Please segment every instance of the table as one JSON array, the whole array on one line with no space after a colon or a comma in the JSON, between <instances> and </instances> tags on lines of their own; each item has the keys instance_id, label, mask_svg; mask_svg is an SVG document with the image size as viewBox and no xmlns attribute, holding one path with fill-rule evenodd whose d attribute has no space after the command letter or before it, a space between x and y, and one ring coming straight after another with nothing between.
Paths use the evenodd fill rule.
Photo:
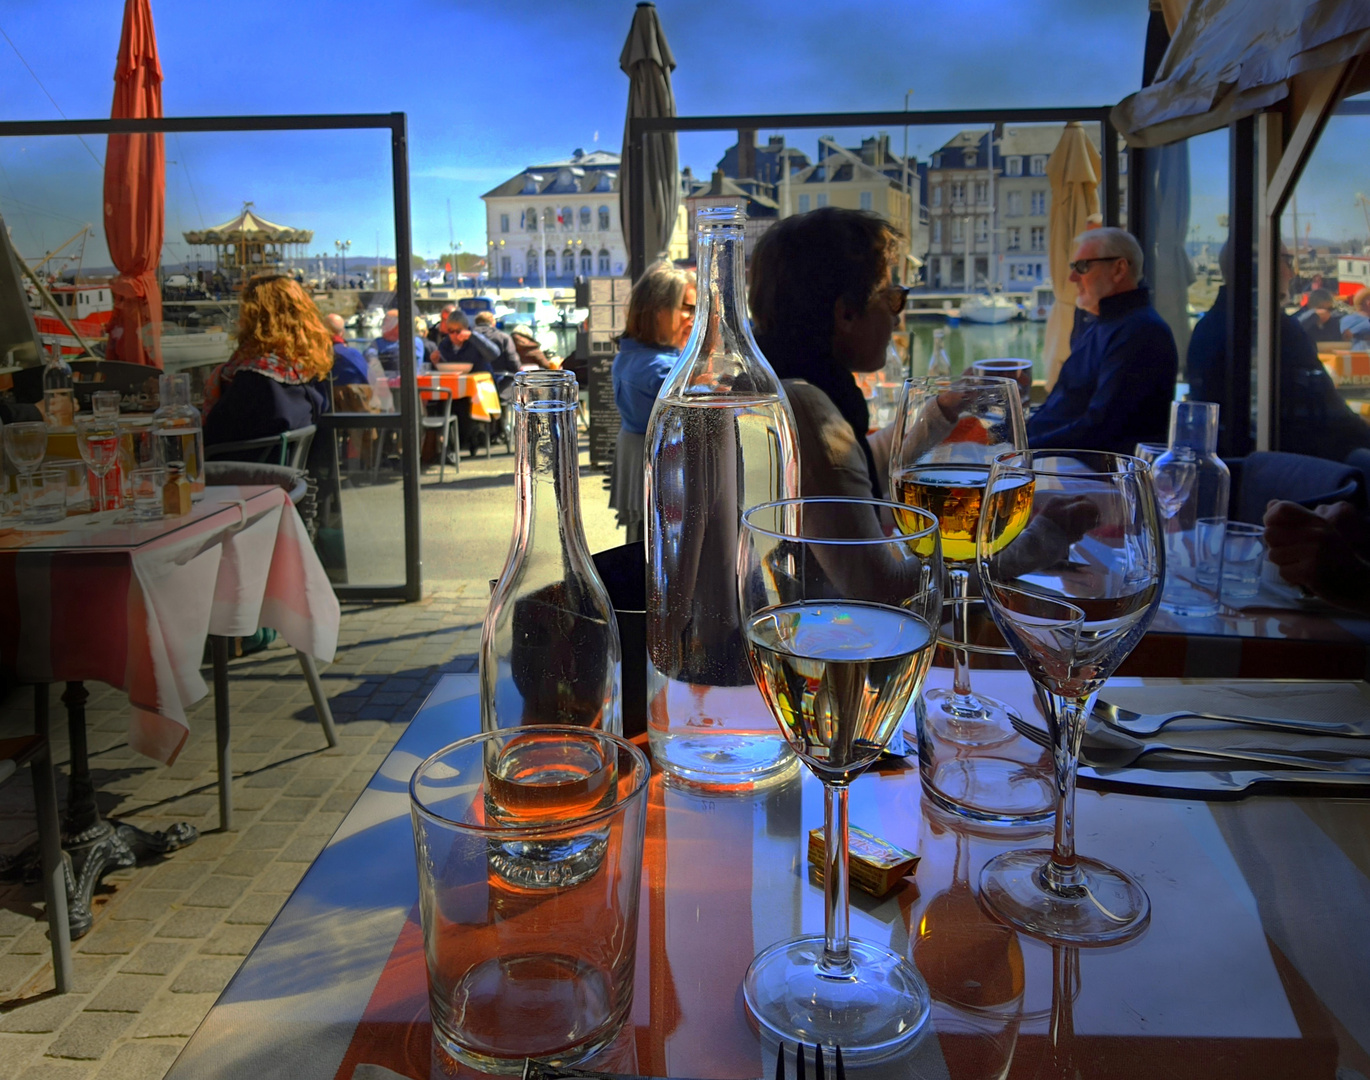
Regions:
<instances>
[{"instance_id":1,"label":"table","mask_svg":"<svg viewBox=\"0 0 1370 1080\"><path fill-rule=\"evenodd\" d=\"M460 373L440 372L422 372L417 376L421 399L425 401L432 400L432 394L425 392L433 388L442 388L450 391L454 399L471 398L471 419L490 422L501 414L499 395L492 375L486 372ZM391 378L392 389L399 389L399 379Z\"/></svg>"},{"instance_id":2,"label":"table","mask_svg":"<svg viewBox=\"0 0 1370 1080\"><path fill-rule=\"evenodd\" d=\"M0 527L0 661L22 682L34 682L36 722L47 726L47 684L63 681L72 743L72 775L65 829L75 865L76 890L70 906L73 936L81 936L90 926L89 894L100 874L111 865L132 865L138 849L163 853L197 838L188 825L154 835L101 819L89 775L84 720L85 680L96 679L127 692L130 705L129 745L165 765L174 762L189 733L185 708L209 692L199 670L207 636L214 646L221 826L231 828L226 639L273 626L298 652L331 745L331 722L312 658L331 661L336 645L340 609L296 512L279 487L215 487L185 516L140 523L124 522L120 511L72 516L55 525Z\"/></svg>"},{"instance_id":3,"label":"table","mask_svg":"<svg viewBox=\"0 0 1370 1080\"><path fill-rule=\"evenodd\" d=\"M1049 839L981 835L938 816L920 797L916 768L898 768L863 777L851 789L851 821L923 856L915 877L881 902L856 894L851 932L910 950L935 992L931 1028L901 1061L848 1073L876 1077L1334 1077L1339 1064L1370 1073L1370 844L1370 800L1260 798L1221 804L1082 791L1078 800L1079 847L1139 875L1153 902L1153 923L1139 939L1122 946L1093 950L1057 949L1006 930L983 915L970 888L986 858L1008 846L1049 844ZM168 1073L169 1080L238 1076L358 1080L430 1076L429 1023L406 782L423 756L479 727L477 678L445 676ZM595 1064L606 1071L664 1077L733 1078L771 1076L776 1051L761 1045L745 1019L739 986L750 957L772 941L822 926L822 890L804 861L807 832L822 823L821 788L807 773L803 779L748 798L707 798L651 783L633 1013L621 1039ZM986 672L984 689L1030 710L1030 687L1023 673ZM962 987L977 987L996 1007L975 1009L955 1004ZM949 683L950 672L934 668L933 683ZM1117 680L1135 687L1174 680Z\"/></svg>"}]
</instances>

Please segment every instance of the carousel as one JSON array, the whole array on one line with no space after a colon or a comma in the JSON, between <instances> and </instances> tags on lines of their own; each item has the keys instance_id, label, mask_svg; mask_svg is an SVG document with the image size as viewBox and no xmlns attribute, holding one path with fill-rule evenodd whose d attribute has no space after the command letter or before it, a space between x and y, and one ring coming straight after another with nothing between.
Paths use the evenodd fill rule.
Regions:
<instances>
[{"instance_id":1,"label":"carousel","mask_svg":"<svg viewBox=\"0 0 1370 1080\"><path fill-rule=\"evenodd\" d=\"M184 232L183 237L188 244L213 246L215 253L215 273L221 275L231 289L240 290L250 277L257 273L287 270L292 255L302 255L313 237L312 231L285 226L266 220L254 212L252 202L245 202L239 215L224 223L201 230ZM298 246L298 252L290 253L291 244Z\"/></svg>"}]
</instances>

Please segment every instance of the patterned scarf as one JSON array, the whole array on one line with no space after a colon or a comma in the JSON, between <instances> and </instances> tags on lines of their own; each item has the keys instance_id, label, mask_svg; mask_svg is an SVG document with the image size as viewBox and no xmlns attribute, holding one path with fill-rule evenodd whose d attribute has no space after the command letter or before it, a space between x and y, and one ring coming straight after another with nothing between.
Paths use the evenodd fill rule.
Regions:
<instances>
[{"instance_id":1,"label":"patterned scarf","mask_svg":"<svg viewBox=\"0 0 1370 1080\"><path fill-rule=\"evenodd\" d=\"M205 382L202 415L205 420L237 373L245 371L256 372L284 385L303 385L310 381L295 367L273 354L260 357L249 357L236 354L226 362L215 369Z\"/></svg>"}]
</instances>

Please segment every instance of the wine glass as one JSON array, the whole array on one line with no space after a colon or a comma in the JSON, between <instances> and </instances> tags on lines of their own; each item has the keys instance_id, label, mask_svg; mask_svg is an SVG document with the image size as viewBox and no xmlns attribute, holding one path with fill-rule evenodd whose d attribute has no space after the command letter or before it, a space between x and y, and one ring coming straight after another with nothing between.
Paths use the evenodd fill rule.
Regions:
<instances>
[{"instance_id":1,"label":"wine glass","mask_svg":"<svg viewBox=\"0 0 1370 1080\"><path fill-rule=\"evenodd\" d=\"M753 959L744 981L745 1004L762 1029L780 1040L841 1045L844 1057L879 1056L913 1039L929 1014L928 989L909 960L883 945L849 938L848 785L879 756L920 687L934 654L941 606L941 568L936 520L931 514L876 500L817 498L768 503L744 513L738 560L738 589L747 654L756 683L793 751L824 784L824 932L771 944ZM905 517L904 532L885 536L879 515L899 509Z\"/></svg>"},{"instance_id":2,"label":"wine glass","mask_svg":"<svg viewBox=\"0 0 1370 1080\"><path fill-rule=\"evenodd\" d=\"M1173 519L1192 491L1197 473L1197 464L1192 451L1187 448L1176 448L1173 458L1158 469L1157 464L1163 455L1172 452L1167 444L1139 442L1135 448L1135 455L1152 467L1152 480L1161 513L1167 523Z\"/></svg>"},{"instance_id":3,"label":"wine glass","mask_svg":"<svg viewBox=\"0 0 1370 1080\"><path fill-rule=\"evenodd\" d=\"M983 376L1005 377L1014 380L1018 385L1021 403L1026 407L1031 394L1032 384L1032 360L1003 358L977 360L969 367L968 374Z\"/></svg>"},{"instance_id":4,"label":"wine glass","mask_svg":"<svg viewBox=\"0 0 1370 1080\"><path fill-rule=\"evenodd\" d=\"M31 483L30 476L41 466L47 451L48 429L44 422L20 422L5 425L3 429L3 443L6 457L18 474L16 481L21 520L29 519L28 507L23 505L29 499L24 493Z\"/></svg>"},{"instance_id":5,"label":"wine glass","mask_svg":"<svg viewBox=\"0 0 1370 1080\"><path fill-rule=\"evenodd\" d=\"M96 479L95 487L96 497L93 509L97 512L108 509L104 478L119 461L120 443L116 417L86 415L77 417L75 424L78 448L89 471Z\"/></svg>"},{"instance_id":6,"label":"wine glass","mask_svg":"<svg viewBox=\"0 0 1370 1080\"><path fill-rule=\"evenodd\" d=\"M953 622L951 645L954 659L953 689L936 689L925 694L926 723L945 741L970 746L991 746L1014 738L1008 705L972 692L968 650L968 615L970 583L982 497L992 461L999 453L1027 447L1019 386L1011 379L994 376L962 376L952 380L909 380L895 429L897 443L890 457L890 493L897 501L932 512L940 520L942 557L947 565ZM1027 491L1018 519L1004 522L1001 543L1009 543L1026 524L1031 490Z\"/></svg>"},{"instance_id":7,"label":"wine glass","mask_svg":"<svg viewBox=\"0 0 1370 1080\"><path fill-rule=\"evenodd\" d=\"M1148 467L1137 458L1101 451L1017 451L999 456L990 474L978 536L977 560L983 590L993 618L1032 677L1046 710L1054 747L1056 812L1053 850L1008 851L987 862L980 875L980 897L997 916L1027 933L1064 943L1101 944L1133 937L1148 924L1150 903L1142 887L1121 870L1076 854L1074 837L1076 768L1082 734L1099 689L1141 638L1154 617L1160 601L1164 556L1157 504ZM1033 490L1028 523L1041 520L1043 525L1008 545L998 543L1008 521L1016 520L1025 486Z\"/></svg>"}]
</instances>

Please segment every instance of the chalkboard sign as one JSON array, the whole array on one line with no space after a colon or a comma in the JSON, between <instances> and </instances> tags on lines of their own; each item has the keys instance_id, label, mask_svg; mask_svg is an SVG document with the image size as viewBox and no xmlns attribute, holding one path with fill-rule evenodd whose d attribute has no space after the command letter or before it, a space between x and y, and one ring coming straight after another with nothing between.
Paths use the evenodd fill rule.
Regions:
<instances>
[{"instance_id":1,"label":"chalkboard sign","mask_svg":"<svg viewBox=\"0 0 1370 1080\"><path fill-rule=\"evenodd\" d=\"M589 440L591 465L595 467L607 466L613 462L617 437L621 425L620 416L614 401L612 378L613 355L592 355L589 361L589 383L588 392L589 414Z\"/></svg>"}]
</instances>

